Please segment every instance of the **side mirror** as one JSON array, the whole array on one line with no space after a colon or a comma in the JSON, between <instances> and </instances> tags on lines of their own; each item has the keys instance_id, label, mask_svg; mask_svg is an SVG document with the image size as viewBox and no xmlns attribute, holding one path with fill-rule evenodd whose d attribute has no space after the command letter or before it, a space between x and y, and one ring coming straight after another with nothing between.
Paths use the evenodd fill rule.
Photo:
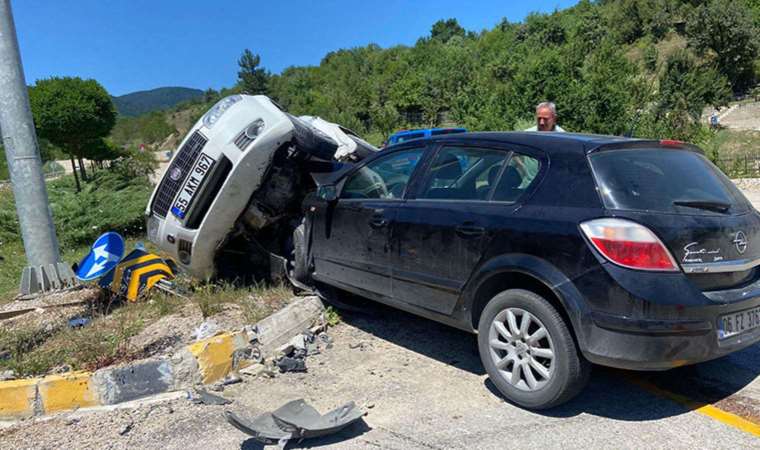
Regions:
<instances>
[{"instance_id":1,"label":"side mirror","mask_svg":"<svg viewBox=\"0 0 760 450\"><path fill-rule=\"evenodd\" d=\"M317 190L317 196L318 198L327 202L333 202L338 199L336 186L332 185L320 185Z\"/></svg>"}]
</instances>

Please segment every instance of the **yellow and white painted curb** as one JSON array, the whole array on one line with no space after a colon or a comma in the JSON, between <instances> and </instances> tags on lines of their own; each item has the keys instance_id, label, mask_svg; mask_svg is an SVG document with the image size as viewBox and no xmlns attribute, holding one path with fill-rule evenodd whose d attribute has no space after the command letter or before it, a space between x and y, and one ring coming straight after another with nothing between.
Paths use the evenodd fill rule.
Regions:
<instances>
[{"instance_id":1,"label":"yellow and white painted curb","mask_svg":"<svg viewBox=\"0 0 760 450\"><path fill-rule=\"evenodd\" d=\"M78 372L27 379L0 381L0 420L12 420L82 408L118 404L157 394L189 388L198 382L209 384L222 379L231 372L248 366L253 362L235 357L237 352L251 348L248 333L241 331L233 333L221 333L188 345L173 358L167 359L137 361L124 366L104 368L94 372ZM293 316L298 320L284 321L276 330L278 335L293 337L308 329L320 316L324 308L317 297L304 297L291 302L286 309L276 313L280 318L285 310L294 311ZM303 314L304 309L309 311L308 318ZM265 355L271 352L266 348ZM190 354L192 358L182 357Z\"/></svg>"}]
</instances>

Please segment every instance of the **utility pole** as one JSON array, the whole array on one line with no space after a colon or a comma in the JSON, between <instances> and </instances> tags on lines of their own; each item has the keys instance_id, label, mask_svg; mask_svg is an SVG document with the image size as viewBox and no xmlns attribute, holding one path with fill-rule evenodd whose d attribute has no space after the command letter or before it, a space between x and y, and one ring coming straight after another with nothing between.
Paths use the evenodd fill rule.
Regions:
<instances>
[{"instance_id":1,"label":"utility pole","mask_svg":"<svg viewBox=\"0 0 760 450\"><path fill-rule=\"evenodd\" d=\"M12 15L10 0L0 0L0 129L2 136L28 265L23 271L20 289L22 296L70 286L77 284L72 269L60 260L59 249L46 189L25 79L22 68L15 27Z\"/></svg>"}]
</instances>

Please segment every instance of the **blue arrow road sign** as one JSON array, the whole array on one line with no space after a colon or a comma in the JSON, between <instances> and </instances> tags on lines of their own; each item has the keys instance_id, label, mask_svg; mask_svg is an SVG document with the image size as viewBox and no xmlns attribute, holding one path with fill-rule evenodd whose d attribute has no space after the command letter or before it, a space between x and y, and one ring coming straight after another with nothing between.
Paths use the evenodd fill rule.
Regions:
<instances>
[{"instance_id":1,"label":"blue arrow road sign","mask_svg":"<svg viewBox=\"0 0 760 450\"><path fill-rule=\"evenodd\" d=\"M80 262L75 276L81 281L90 281L98 278L105 274L118 264L123 256L125 247L124 239L117 232L107 232L102 235L96 240L87 256Z\"/></svg>"}]
</instances>

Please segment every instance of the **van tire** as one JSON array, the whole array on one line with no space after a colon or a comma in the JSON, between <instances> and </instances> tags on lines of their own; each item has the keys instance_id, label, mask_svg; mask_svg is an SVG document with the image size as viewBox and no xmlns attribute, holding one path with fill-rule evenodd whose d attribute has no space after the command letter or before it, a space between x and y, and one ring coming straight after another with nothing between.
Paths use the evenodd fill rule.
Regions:
<instances>
[{"instance_id":1,"label":"van tire","mask_svg":"<svg viewBox=\"0 0 760 450\"><path fill-rule=\"evenodd\" d=\"M499 293L488 302L480 317L478 328L478 348L481 360L491 381L508 400L522 407L536 410L552 408L566 402L576 396L586 386L590 373L591 365L580 353L568 326L561 315L550 302L533 292L520 289L511 289ZM509 322L510 314L519 331L514 333L509 332L513 327ZM521 326L527 316L529 331L523 332ZM540 339L535 338L544 332L537 333L542 327L547 337ZM509 338L505 338L500 323L504 324ZM552 358L541 357L549 352L554 353ZM548 373L549 377L543 377L541 373ZM513 376L516 370L518 376Z\"/></svg>"}]
</instances>

